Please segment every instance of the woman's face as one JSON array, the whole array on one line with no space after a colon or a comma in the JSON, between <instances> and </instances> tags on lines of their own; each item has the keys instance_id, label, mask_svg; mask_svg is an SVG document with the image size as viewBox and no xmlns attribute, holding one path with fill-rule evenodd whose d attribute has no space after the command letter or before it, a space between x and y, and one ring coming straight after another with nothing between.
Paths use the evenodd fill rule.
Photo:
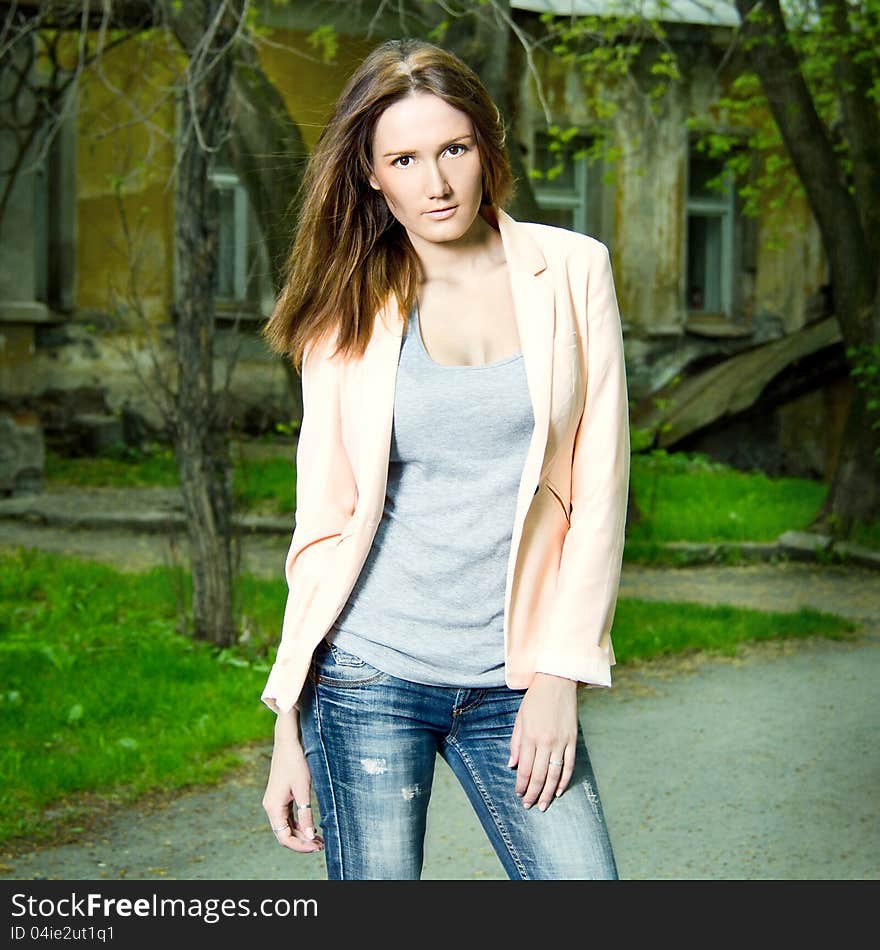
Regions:
<instances>
[{"instance_id":1,"label":"woman's face","mask_svg":"<svg viewBox=\"0 0 880 950\"><path fill-rule=\"evenodd\" d=\"M420 92L411 94L388 107L379 118L373 134L373 173L369 178L371 186L383 194L391 212L405 229L416 248L421 240L433 243L455 241L467 233L478 214L482 198L482 167L470 117L432 93Z\"/></svg>"}]
</instances>

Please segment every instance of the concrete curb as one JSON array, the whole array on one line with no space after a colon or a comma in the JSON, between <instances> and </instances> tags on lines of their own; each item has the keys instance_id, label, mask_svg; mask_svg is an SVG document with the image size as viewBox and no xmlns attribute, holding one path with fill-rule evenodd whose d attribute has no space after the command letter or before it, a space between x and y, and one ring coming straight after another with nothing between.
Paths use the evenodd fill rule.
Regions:
<instances>
[{"instance_id":1,"label":"concrete curb","mask_svg":"<svg viewBox=\"0 0 880 950\"><path fill-rule=\"evenodd\" d=\"M77 491L69 493L51 492L0 499L0 521L13 520L48 527L85 530L109 530L164 534L185 529L185 519L179 492L165 489L100 489L89 492ZM233 529L240 534L291 535L294 525L293 516L233 515ZM135 492L141 503L133 502Z\"/></svg>"},{"instance_id":2,"label":"concrete curb","mask_svg":"<svg viewBox=\"0 0 880 950\"><path fill-rule=\"evenodd\" d=\"M738 559L753 562L780 560L793 560L827 564L847 564L880 571L880 551L847 542L835 542L831 537L807 532L788 531L783 533L775 542L719 542L715 543L671 542L662 545L663 549L676 555L677 562L683 566L725 563Z\"/></svg>"},{"instance_id":3,"label":"concrete curb","mask_svg":"<svg viewBox=\"0 0 880 950\"><path fill-rule=\"evenodd\" d=\"M92 489L72 492L51 492L0 499L0 521L9 520L71 530L123 531L164 534L184 531L185 523L179 492L173 489ZM788 531L772 542L719 542L715 543L671 542L661 546L682 566L725 563L737 560L756 562L778 560L792 560L855 565L880 571L880 551L847 542L836 542L830 537L808 532ZM294 525L293 516L239 515L233 517L233 530L240 535L291 536ZM132 504L132 493L137 493L143 502L139 507Z\"/></svg>"}]
</instances>

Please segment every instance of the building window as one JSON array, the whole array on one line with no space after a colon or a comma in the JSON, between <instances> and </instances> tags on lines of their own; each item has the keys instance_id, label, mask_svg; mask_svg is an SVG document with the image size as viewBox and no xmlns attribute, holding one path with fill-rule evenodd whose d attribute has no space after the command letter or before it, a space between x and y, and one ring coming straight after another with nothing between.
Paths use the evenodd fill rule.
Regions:
<instances>
[{"instance_id":1,"label":"building window","mask_svg":"<svg viewBox=\"0 0 880 950\"><path fill-rule=\"evenodd\" d=\"M77 140L75 91L71 87L57 102L58 113L43 123L35 136L33 181L34 283L34 298L56 314L74 310L75 296L76 200L76 160Z\"/></svg>"},{"instance_id":2,"label":"building window","mask_svg":"<svg viewBox=\"0 0 880 950\"><path fill-rule=\"evenodd\" d=\"M235 319L258 320L271 311L275 297L267 251L257 216L249 200L245 186L232 168L224 145L218 154L211 176L215 206L218 217L217 269L215 275L215 300L217 317L221 319Z\"/></svg>"},{"instance_id":3,"label":"building window","mask_svg":"<svg viewBox=\"0 0 880 950\"><path fill-rule=\"evenodd\" d=\"M543 223L561 227L587 234L588 182L586 150L590 140L585 134L577 134L564 143L557 142L545 129L535 132L532 156L532 185L536 200L541 210Z\"/></svg>"},{"instance_id":4,"label":"building window","mask_svg":"<svg viewBox=\"0 0 880 950\"><path fill-rule=\"evenodd\" d=\"M686 288L688 313L731 316L734 230L734 189L731 177L723 171L723 160L710 158L692 148L689 155L687 217L687 269Z\"/></svg>"},{"instance_id":5,"label":"building window","mask_svg":"<svg viewBox=\"0 0 880 950\"><path fill-rule=\"evenodd\" d=\"M230 168L219 166L212 172L211 178L214 188L213 197L218 215L218 243L217 266L215 276L215 293L219 302L240 303L247 300L248 254L249 240L248 203L246 191L236 174Z\"/></svg>"}]
</instances>

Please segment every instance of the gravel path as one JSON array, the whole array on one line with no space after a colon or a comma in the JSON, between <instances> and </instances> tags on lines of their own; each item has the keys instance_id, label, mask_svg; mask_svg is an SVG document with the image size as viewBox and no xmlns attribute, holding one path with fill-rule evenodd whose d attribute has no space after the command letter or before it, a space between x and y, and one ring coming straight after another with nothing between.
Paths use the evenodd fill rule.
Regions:
<instances>
[{"instance_id":1,"label":"gravel path","mask_svg":"<svg viewBox=\"0 0 880 950\"><path fill-rule=\"evenodd\" d=\"M617 668L613 690L584 693L581 716L622 878L877 879L880 875L880 747L875 739L880 729L880 577L868 570L788 562L774 565L672 569L624 568L621 597L734 604L785 611L812 605L862 622L864 637L851 643L814 640L747 647L731 660L699 656ZM275 845L260 806L271 750L270 741L241 750L246 764L217 787L149 798L138 805L104 815L75 843L3 855L0 879L324 879L323 856L291 854ZM450 769L438 758L426 844L424 879L505 879L502 870ZM79 553L138 569L163 558L164 539L156 536L67 531L5 522L2 542ZM256 538L244 544L245 568L269 576L278 570L278 539Z\"/></svg>"}]
</instances>

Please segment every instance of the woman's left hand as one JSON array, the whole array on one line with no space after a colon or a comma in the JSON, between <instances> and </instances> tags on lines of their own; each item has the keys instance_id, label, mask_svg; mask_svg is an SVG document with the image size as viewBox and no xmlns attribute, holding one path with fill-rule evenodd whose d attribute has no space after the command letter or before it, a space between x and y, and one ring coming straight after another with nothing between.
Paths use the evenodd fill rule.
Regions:
<instances>
[{"instance_id":1,"label":"woman's left hand","mask_svg":"<svg viewBox=\"0 0 880 950\"><path fill-rule=\"evenodd\" d=\"M549 674L536 673L522 700L515 722L511 740L511 753L508 767L517 766L516 794L522 796L524 807L531 807L537 800L540 811L545 811L555 796L560 796L569 783L575 764L577 729L577 681Z\"/></svg>"}]
</instances>

